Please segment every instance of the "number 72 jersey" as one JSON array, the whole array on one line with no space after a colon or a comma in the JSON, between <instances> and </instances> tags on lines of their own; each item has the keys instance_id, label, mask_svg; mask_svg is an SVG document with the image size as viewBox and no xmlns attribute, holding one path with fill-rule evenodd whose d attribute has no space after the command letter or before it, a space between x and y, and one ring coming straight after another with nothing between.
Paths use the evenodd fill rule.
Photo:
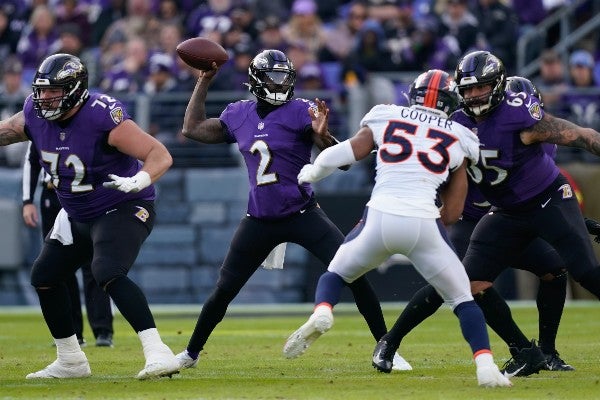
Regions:
<instances>
[{"instance_id":1,"label":"number 72 jersey","mask_svg":"<svg viewBox=\"0 0 600 400\"><path fill-rule=\"evenodd\" d=\"M152 200L156 194L152 185L137 193L124 193L117 190L104 188L102 183L109 180L108 174L115 174L119 176L134 176L141 168L141 164L138 160L122 153L108 144L108 134L117 126L125 120L130 118L121 102L107 95L98 93L92 93L74 116L67 121L51 121L38 117L30 95L26 100L23 108L26 132L39 156L40 165L51 177L61 203L71 218L82 221L93 219L119 203L127 200L140 199Z\"/></svg>"},{"instance_id":2,"label":"number 72 jersey","mask_svg":"<svg viewBox=\"0 0 600 400\"><path fill-rule=\"evenodd\" d=\"M445 114L434 109L418 106L406 107L394 105L377 105L368 112L361 122L361 126L367 126L372 130L374 142L378 147L376 159L376 182L368 205L384 212L399 215L427 218L439 218L439 211L435 201L439 186L446 181L450 170L456 169L468 158L476 162L479 154L479 143L477 137L470 131L458 123L449 120Z\"/></svg>"}]
</instances>

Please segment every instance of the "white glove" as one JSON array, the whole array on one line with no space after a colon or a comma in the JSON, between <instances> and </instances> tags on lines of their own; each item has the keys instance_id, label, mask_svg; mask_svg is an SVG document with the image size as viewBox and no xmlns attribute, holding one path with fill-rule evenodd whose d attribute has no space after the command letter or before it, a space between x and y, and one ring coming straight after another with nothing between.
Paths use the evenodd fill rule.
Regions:
<instances>
[{"instance_id":1,"label":"white glove","mask_svg":"<svg viewBox=\"0 0 600 400\"><path fill-rule=\"evenodd\" d=\"M135 193L140 191L147 187L151 184L151 180L150 176L147 172L143 171L139 171L137 174L131 177L122 177L112 174L107 175L113 181L105 182L102 185L106 188L115 189L127 193L131 192Z\"/></svg>"},{"instance_id":2,"label":"white glove","mask_svg":"<svg viewBox=\"0 0 600 400\"><path fill-rule=\"evenodd\" d=\"M332 173L336 169L334 168L322 167L317 165L311 164L306 164L299 173L297 177L299 185L307 182L312 183L319 181Z\"/></svg>"}]
</instances>

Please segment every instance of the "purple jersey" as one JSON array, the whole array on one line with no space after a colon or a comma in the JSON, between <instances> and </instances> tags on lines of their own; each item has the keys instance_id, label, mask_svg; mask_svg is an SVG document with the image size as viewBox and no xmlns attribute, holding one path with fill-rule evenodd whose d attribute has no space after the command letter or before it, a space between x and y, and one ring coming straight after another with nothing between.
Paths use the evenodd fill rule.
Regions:
<instances>
[{"instance_id":1,"label":"purple jersey","mask_svg":"<svg viewBox=\"0 0 600 400\"><path fill-rule=\"evenodd\" d=\"M469 220L479 220L491 209L491 205L485 198L476 184L469 178L468 190L462 215ZM542 146L545 152L553 159L556 154L556 145L551 143L543 143Z\"/></svg>"},{"instance_id":2,"label":"purple jersey","mask_svg":"<svg viewBox=\"0 0 600 400\"><path fill-rule=\"evenodd\" d=\"M480 142L480 158L477 164L469 167L469 176L478 186L485 197L492 205L502 208L513 208L537 195L547 188L559 174L558 168L545 147L540 143L529 145L522 144L519 132L532 126L542 118L544 113L537 98L521 93L507 93L501 104L482 121L477 123L461 110L452 115L452 119L471 129L478 135Z\"/></svg>"},{"instance_id":3,"label":"purple jersey","mask_svg":"<svg viewBox=\"0 0 600 400\"><path fill-rule=\"evenodd\" d=\"M113 174L125 177L134 176L141 168L141 162L120 152L108 144L108 133L123 121L130 118L123 106L118 100L104 94L92 93L76 114L65 123L58 121L51 121L38 117L33 106L32 95L26 99L24 107L25 124L26 132L38 151L41 165L51 177L61 203L71 218L78 221L88 221L103 214L110 208L124 201L139 199L152 200L156 197L153 185L137 193L125 193L118 190L104 188L102 183L110 180L107 174Z\"/></svg>"},{"instance_id":4,"label":"purple jersey","mask_svg":"<svg viewBox=\"0 0 600 400\"><path fill-rule=\"evenodd\" d=\"M309 184L298 185L297 176L303 165L310 163L311 153L313 143L310 135L311 119L308 112L308 107L316 107L313 102L303 99L294 99L272 110L263 120L257 113L257 101L243 100L230 104L221 114L220 119L227 127L230 143L237 142L239 150L244 158L247 168L250 186L248 205L248 214L257 218L281 218L302 210L311 200L313 192Z\"/></svg>"}]
</instances>

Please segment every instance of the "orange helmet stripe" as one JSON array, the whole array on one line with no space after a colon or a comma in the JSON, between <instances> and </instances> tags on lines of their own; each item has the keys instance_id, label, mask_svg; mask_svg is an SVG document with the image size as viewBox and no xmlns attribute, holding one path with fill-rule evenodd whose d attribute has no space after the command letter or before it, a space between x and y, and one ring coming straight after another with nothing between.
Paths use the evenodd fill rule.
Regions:
<instances>
[{"instance_id":1,"label":"orange helmet stripe","mask_svg":"<svg viewBox=\"0 0 600 400\"><path fill-rule=\"evenodd\" d=\"M436 108L437 102L439 85L441 81L442 77L442 71L435 71L431 77L427 87L426 95L424 101L424 106L432 108Z\"/></svg>"}]
</instances>

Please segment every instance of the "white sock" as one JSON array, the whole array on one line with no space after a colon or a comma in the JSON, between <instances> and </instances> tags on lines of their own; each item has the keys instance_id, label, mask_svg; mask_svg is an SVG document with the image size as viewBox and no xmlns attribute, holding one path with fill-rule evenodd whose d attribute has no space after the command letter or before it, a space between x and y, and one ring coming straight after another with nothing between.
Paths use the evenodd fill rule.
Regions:
<instances>
[{"instance_id":1,"label":"white sock","mask_svg":"<svg viewBox=\"0 0 600 400\"><path fill-rule=\"evenodd\" d=\"M494 362L493 356L492 354L488 352L483 352L485 353L481 353L475 357L475 361L477 368L486 368L492 366L490 365L495 365Z\"/></svg>"},{"instance_id":2,"label":"white sock","mask_svg":"<svg viewBox=\"0 0 600 400\"><path fill-rule=\"evenodd\" d=\"M138 332L138 335L142 343L143 348L151 347L162 344L162 341L158 332L157 328L151 328Z\"/></svg>"},{"instance_id":3,"label":"white sock","mask_svg":"<svg viewBox=\"0 0 600 400\"><path fill-rule=\"evenodd\" d=\"M71 336L66 338L58 339L54 339L56 346L57 351L57 355L59 358L64 357L62 358L77 355L79 355L79 353L83 353L80 346L76 335L74 334Z\"/></svg>"}]
</instances>

